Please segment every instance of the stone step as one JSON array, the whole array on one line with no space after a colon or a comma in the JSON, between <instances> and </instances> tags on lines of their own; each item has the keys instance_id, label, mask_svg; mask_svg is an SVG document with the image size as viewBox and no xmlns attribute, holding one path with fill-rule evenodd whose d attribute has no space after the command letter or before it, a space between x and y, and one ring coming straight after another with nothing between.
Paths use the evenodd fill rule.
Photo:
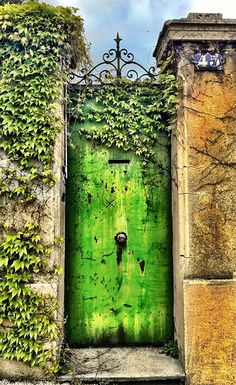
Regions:
<instances>
[{"instance_id":1,"label":"stone step","mask_svg":"<svg viewBox=\"0 0 236 385\"><path fill-rule=\"evenodd\" d=\"M81 379L73 377L70 378L67 376L66 384L64 381L66 380L59 379L60 385L70 385L70 383L76 383L77 380L81 385L121 385L119 384L126 385L184 385L186 380L182 379L182 380L178 379L174 380L175 379L169 380L160 380L152 381L146 380L148 381L142 381L130 380L129 382L125 381L106 381L97 379L96 381L81 380ZM51 384L55 385L55 383Z\"/></svg>"},{"instance_id":2,"label":"stone step","mask_svg":"<svg viewBox=\"0 0 236 385\"><path fill-rule=\"evenodd\" d=\"M125 385L129 385L135 382L135 385L143 385L148 383L162 385L179 385L184 383L184 372L179 360L163 354L159 348L151 347L121 347L119 348L90 348L72 349L71 358L71 369L67 375L61 376L59 380L63 382L70 381L76 379L85 382L105 384L108 383L121 383Z\"/></svg>"}]
</instances>

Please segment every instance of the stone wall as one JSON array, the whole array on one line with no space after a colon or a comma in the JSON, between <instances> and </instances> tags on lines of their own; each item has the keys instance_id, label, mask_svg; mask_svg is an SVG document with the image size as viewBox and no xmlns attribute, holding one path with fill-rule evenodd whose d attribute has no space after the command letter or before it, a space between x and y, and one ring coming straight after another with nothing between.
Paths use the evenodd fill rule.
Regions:
<instances>
[{"instance_id":1,"label":"stone wall","mask_svg":"<svg viewBox=\"0 0 236 385\"><path fill-rule=\"evenodd\" d=\"M186 372L189 384L197 384L232 385L236 383L235 358L235 348L236 322L235 309L236 287L234 280L184 280L185 317L186 355Z\"/></svg>"},{"instance_id":2,"label":"stone wall","mask_svg":"<svg viewBox=\"0 0 236 385\"><path fill-rule=\"evenodd\" d=\"M221 15L194 15L186 19L174 20L166 23L160 36L155 52L158 64L171 50L175 55L179 89L179 101L177 115L177 127L172 139L173 196L174 270L175 300L175 319L176 335L180 348L188 385L231 385L235 384L235 365L233 355L233 347L235 343L235 328L236 314L235 298L236 282L233 275L236 270L236 253L234 237L236 218L235 196L236 188L236 151L235 144L236 128L235 124L236 118L236 20L223 20ZM220 51L224 59L223 71L197 71L193 63L194 54L203 50L210 52Z\"/></svg>"},{"instance_id":3,"label":"stone wall","mask_svg":"<svg viewBox=\"0 0 236 385\"><path fill-rule=\"evenodd\" d=\"M189 258L184 264L184 274L186 278L203 278L207 279L218 278L232 278L235 270L236 252L234 238L234 226L236 222L236 204L235 200L236 176L235 122L236 118L236 53L232 45L224 45L223 49L225 58L224 71L195 71L191 60L196 49L191 43L186 43L176 47L178 54L178 70L179 82L183 84L180 88L180 107L184 112L184 122L186 133L187 178L188 190L189 246Z\"/></svg>"}]
</instances>

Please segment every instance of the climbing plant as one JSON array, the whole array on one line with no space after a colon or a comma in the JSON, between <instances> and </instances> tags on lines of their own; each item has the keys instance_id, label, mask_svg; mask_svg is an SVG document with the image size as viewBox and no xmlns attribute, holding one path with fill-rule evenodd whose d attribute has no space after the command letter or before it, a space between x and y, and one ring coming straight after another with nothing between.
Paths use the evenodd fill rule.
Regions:
<instances>
[{"instance_id":1,"label":"climbing plant","mask_svg":"<svg viewBox=\"0 0 236 385\"><path fill-rule=\"evenodd\" d=\"M20 4L24 1L22 0L0 0L0 6L2 6L9 3L10 4Z\"/></svg>"},{"instance_id":2,"label":"climbing plant","mask_svg":"<svg viewBox=\"0 0 236 385\"><path fill-rule=\"evenodd\" d=\"M0 352L3 359L14 359L29 362L32 366L37 365L46 370L57 371L57 363L51 363L51 368L47 364L54 354L53 349L45 345L56 339L60 333L59 327L55 321L55 312L57 308L56 300L52 298L33 291L29 285L34 282L34 275L44 273L47 266L46 261L50 256L51 250L42 244L37 224L26 224L19 232L14 228L9 228L3 225L4 239L0 246L0 266L1 270L0 293Z\"/></svg>"},{"instance_id":3,"label":"climbing plant","mask_svg":"<svg viewBox=\"0 0 236 385\"><path fill-rule=\"evenodd\" d=\"M0 174L0 195L2 208L11 202L24 207L34 201L34 209L41 211L37 199L41 187L51 188L54 183L53 169L53 154L56 136L62 125L58 106L63 100L63 88L72 64L76 62L86 64L88 60L87 48L83 33L83 21L73 8L55 7L33 1L20 4L7 4L0 7L0 75L0 146L2 167ZM0 228L0 355L3 359L18 360L37 366L47 371L55 372L58 368L57 360L53 360L54 352L52 342L59 336L59 328L55 318L57 306L56 301L51 295L43 295L35 289L36 275L45 276L58 273L56 267L50 272L47 267L47 261L52 253L40 237L42 230L36 223L20 226L16 224L15 228L2 224Z\"/></svg>"},{"instance_id":4,"label":"climbing plant","mask_svg":"<svg viewBox=\"0 0 236 385\"><path fill-rule=\"evenodd\" d=\"M176 94L177 88L175 75L171 67L171 58L169 58L159 73L155 81L144 81L133 83L126 80L116 79L111 82L109 78L109 84L101 87L87 88L76 90L72 96L71 117L74 123L80 123L81 126L80 131L86 138L109 147L114 146L122 149L126 151L131 150L143 157L144 163L155 159L155 153L154 148L158 143L159 133L164 131L170 134L175 124L176 106Z\"/></svg>"},{"instance_id":5,"label":"climbing plant","mask_svg":"<svg viewBox=\"0 0 236 385\"><path fill-rule=\"evenodd\" d=\"M16 196L25 201L31 201L35 198L32 187L34 183L53 185L54 179L51 170L53 158L53 148L56 135L61 126L60 116L56 103L62 96L62 86L65 81L72 61L85 63L87 59L87 48L83 38L83 26L81 18L75 15L73 9L60 7L52 7L48 5L34 2L28 2L21 5L12 5L8 4L0 8L0 21L1 25L0 40L0 54L1 58L0 67L1 76L0 83L0 121L1 133L0 148L5 152L7 160L12 164L3 169L0 184L0 194L11 197Z\"/></svg>"}]
</instances>

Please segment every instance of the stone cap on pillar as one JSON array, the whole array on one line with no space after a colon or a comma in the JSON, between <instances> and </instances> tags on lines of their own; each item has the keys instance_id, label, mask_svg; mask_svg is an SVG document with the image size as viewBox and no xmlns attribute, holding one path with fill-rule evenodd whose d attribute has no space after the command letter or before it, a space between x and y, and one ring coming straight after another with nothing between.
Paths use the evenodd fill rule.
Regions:
<instances>
[{"instance_id":1,"label":"stone cap on pillar","mask_svg":"<svg viewBox=\"0 0 236 385\"><path fill-rule=\"evenodd\" d=\"M210 41L221 42L231 42L236 41L236 19L223 19L223 15L219 13L189 13L187 18L175 19L166 21L161 32L160 32L156 47L152 55L156 58L158 64L160 63L170 42L206 42Z\"/></svg>"}]
</instances>

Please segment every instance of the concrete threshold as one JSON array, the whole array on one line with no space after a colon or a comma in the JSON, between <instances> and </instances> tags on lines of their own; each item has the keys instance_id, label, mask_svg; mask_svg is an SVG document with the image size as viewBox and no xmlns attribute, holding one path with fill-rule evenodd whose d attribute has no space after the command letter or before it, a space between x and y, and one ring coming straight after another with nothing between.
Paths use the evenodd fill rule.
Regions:
<instances>
[{"instance_id":1,"label":"concrete threshold","mask_svg":"<svg viewBox=\"0 0 236 385\"><path fill-rule=\"evenodd\" d=\"M134 382L150 381L157 382L170 380L169 383L173 383L172 380L183 380L185 376L182 366L178 360L161 353L161 349L152 347L124 347L120 348L90 348L72 349L71 366L71 372L66 375L61 376L58 380L62 382L69 381L76 379L88 382L94 381L123 382Z\"/></svg>"}]
</instances>

